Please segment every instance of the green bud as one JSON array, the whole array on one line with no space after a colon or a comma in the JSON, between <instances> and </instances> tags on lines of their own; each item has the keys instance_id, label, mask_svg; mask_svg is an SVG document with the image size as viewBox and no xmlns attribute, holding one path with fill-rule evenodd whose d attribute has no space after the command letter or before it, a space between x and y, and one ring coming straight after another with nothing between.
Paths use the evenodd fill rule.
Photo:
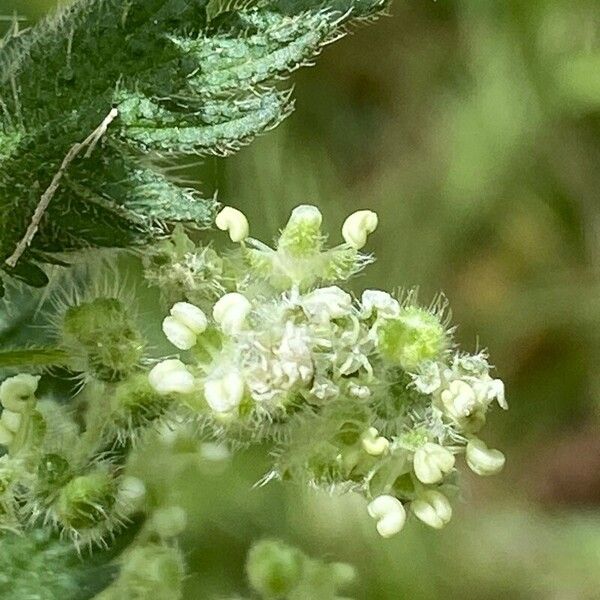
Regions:
<instances>
[{"instance_id":1,"label":"green bud","mask_svg":"<svg viewBox=\"0 0 600 600\"><path fill-rule=\"evenodd\" d=\"M38 479L43 484L48 487L53 487L57 488L62 486L70 476L70 468L68 460L64 457L55 453L50 453L42 456L39 462L37 471Z\"/></svg>"},{"instance_id":2,"label":"green bud","mask_svg":"<svg viewBox=\"0 0 600 600\"><path fill-rule=\"evenodd\" d=\"M402 309L398 318L385 320L378 329L378 337L379 349L382 355L389 360L398 364L407 371L415 371L420 364L440 357L450 344L448 333L438 317L425 309L415 306L410 306Z\"/></svg>"},{"instance_id":3,"label":"green bud","mask_svg":"<svg viewBox=\"0 0 600 600\"><path fill-rule=\"evenodd\" d=\"M274 540L266 540L256 543L249 553L246 565L248 578L253 589L267 598L285 598L299 582L302 575L303 563L303 556L301 552L281 542Z\"/></svg>"},{"instance_id":4,"label":"green bud","mask_svg":"<svg viewBox=\"0 0 600 600\"><path fill-rule=\"evenodd\" d=\"M74 348L76 354L83 354L86 361L84 368L89 369L95 378L106 381L121 380L137 367L143 354L144 342L126 307L120 300L113 298L98 298L69 308L64 316L63 331L65 344Z\"/></svg>"},{"instance_id":5,"label":"green bud","mask_svg":"<svg viewBox=\"0 0 600 600\"><path fill-rule=\"evenodd\" d=\"M116 495L116 487L114 479L109 472L101 470L92 473L76 477L68 482L60 491L55 508L59 523L63 526L75 530L80 530L92 528L107 519L107 515L115 503Z\"/></svg>"},{"instance_id":6,"label":"green bud","mask_svg":"<svg viewBox=\"0 0 600 600\"><path fill-rule=\"evenodd\" d=\"M146 546L135 548L125 554L118 579L98 596L96 600L145 600L149 598L153 600L180 600L182 596L182 586L185 573L184 561L178 548L152 544Z\"/></svg>"},{"instance_id":7,"label":"green bud","mask_svg":"<svg viewBox=\"0 0 600 600\"><path fill-rule=\"evenodd\" d=\"M110 420L107 424L108 433L114 433L120 443L125 443L134 436L140 430L163 415L170 405L172 398L168 395L161 395L156 392L149 383L147 374L141 373L135 375L124 381L118 383L115 388L115 392L111 402L112 410Z\"/></svg>"}]
</instances>

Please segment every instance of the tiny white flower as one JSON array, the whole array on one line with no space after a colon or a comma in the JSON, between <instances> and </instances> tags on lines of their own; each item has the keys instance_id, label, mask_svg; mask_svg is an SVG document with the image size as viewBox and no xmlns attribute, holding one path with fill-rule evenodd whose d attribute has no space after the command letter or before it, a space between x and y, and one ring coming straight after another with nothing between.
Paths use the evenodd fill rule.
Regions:
<instances>
[{"instance_id":1,"label":"tiny white flower","mask_svg":"<svg viewBox=\"0 0 600 600\"><path fill-rule=\"evenodd\" d=\"M492 379L488 376L480 380L473 384L474 389L482 403L488 404L495 400L498 402L499 406L506 410L509 408L505 398L505 392L504 383L499 379Z\"/></svg>"},{"instance_id":2,"label":"tiny white flower","mask_svg":"<svg viewBox=\"0 0 600 600\"><path fill-rule=\"evenodd\" d=\"M487 375L490 367L487 358L487 356L481 352L475 355L458 355L454 358L453 365L454 369L459 372L463 372L472 376L481 377Z\"/></svg>"},{"instance_id":3,"label":"tiny white flower","mask_svg":"<svg viewBox=\"0 0 600 600\"><path fill-rule=\"evenodd\" d=\"M389 439L379 435L378 429L371 427L361 436L361 443L364 450L369 454L373 456L380 456L388 451L390 444Z\"/></svg>"},{"instance_id":4,"label":"tiny white flower","mask_svg":"<svg viewBox=\"0 0 600 600\"><path fill-rule=\"evenodd\" d=\"M325 400L331 398L337 397L339 393L339 387L329 380L323 377L316 378L310 391L315 397L321 400Z\"/></svg>"},{"instance_id":5,"label":"tiny white flower","mask_svg":"<svg viewBox=\"0 0 600 600\"><path fill-rule=\"evenodd\" d=\"M171 316L181 323L189 328L194 334L198 335L202 333L206 330L208 323L205 313L199 307L187 302L178 302L173 305L170 311Z\"/></svg>"},{"instance_id":6,"label":"tiny white flower","mask_svg":"<svg viewBox=\"0 0 600 600\"><path fill-rule=\"evenodd\" d=\"M279 346L275 352L283 373L287 379L287 381L284 387L290 388L298 382L307 383L312 379L314 369L313 365L311 349L309 344L310 338L307 328L303 327L299 327L288 321L285 325L284 333Z\"/></svg>"},{"instance_id":7,"label":"tiny white flower","mask_svg":"<svg viewBox=\"0 0 600 600\"><path fill-rule=\"evenodd\" d=\"M352 382L348 387L349 394L357 398L361 399L365 399L371 397L371 391L369 387L362 385L358 385Z\"/></svg>"},{"instance_id":8,"label":"tiny white flower","mask_svg":"<svg viewBox=\"0 0 600 600\"><path fill-rule=\"evenodd\" d=\"M452 508L447 498L442 493L435 490L427 490L411 503L410 507L413 513L423 522L433 528L437 529L441 529L451 520L452 514Z\"/></svg>"},{"instance_id":9,"label":"tiny white flower","mask_svg":"<svg viewBox=\"0 0 600 600\"><path fill-rule=\"evenodd\" d=\"M233 292L224 295L216 302L213 308L213 317L225 333L232 335L239 333L243 328L246 319L251 310L252 306L250 302L242 293Z\"/></svg>"},{"instance_id":10,"label":"tiny white flower","mask_svg":"<svg viewBox=\"0 0 600 600\"><path fill-rule=\"evenodd\" d=\"M35 393L37 389L40 378L40 376L35 376L28 374L20 374L6 379L0 385L0 401L3 407L15 412L23 412L30 403L35 402Z\"/></svg>"},{"instance_id":11,"label":"tiny white flower","mask_svg":"<svg viewBox=\"0 0 600 600\"><path fill-rule=\"evenodd\" d=\"M378 316L385 318L391 318L398 317L400 313L400 303L388 293L380 290L365 290L362 295L361 301L362 311L362 316L366 318L372 317L374 310Z\"/></svg>"},{"instance_id":12,"label":"tiny white flower","mask_svg":"<svg viewBox=\"0 0 600 600\"><path fill-rule=\"evenodd\" d=\"M232 411L238 407L243 397L244 391L244 382L240 374L234 370L228 372L206 380L204 384L204 394L207 402L212 409L218 413L227 413Z\"/></svg>"},{"instance_id":13,"label":"tiny white flower","mask_svg":"<svg viewBox=\"0 0 600 600\"><path fill-rule=\"evenodd\" d=\"M163 320L162 329L168 340L176 347L182 350L187 350L193 347L197 341L197 336L192 330L173 316L168 316Z\"/></svg>"},{"instance_id":14,"label":"tiny white flower","mask_svg":"<svg viewBox=\"0 0 600 600\"><path fill-rule=\"evenodd\" d=\"M466 461L471 470L481 476L487 476L496 474L501 471L505 463L505 456L501 451L494 449L489 449L483 441L473 437L468 443L466 449Z\"/></svg>"},{"instance_id":15,"label":"tiny white flower","mask_svg":"<svg viewBox=\"0 0 600 600\"><path fill-rule=\"evenodd\" d=\"M378 217L375 212L368 210L359 210L350 215L345 221L342 228L342 235L346 243L356 249L361 249L366 244L367 236L377 229L378 221Z\"/></svg>"},{"instance_id":16,"label":"tiny white flower","mask_svg":"<svg viewBox=\"0 0 600 600\"><path fill-rule=\"evenodd\" d=\"M345 316L351 313L352 299L350 295L337 286L330 286L323 288L319 288L308 294L302 299L302 305L307 314L312 317L321 322L325 322Z\"/></svg>"},{"instance_id":17,"label":"tiny white flower","mask_svg":"<svg viewBox=\"0 0 600 600\"><path fill-rule=\"evenodd\" d=\"M232 207L226 206L216 215L215 224L220 230L228 232L231 240L236 243L240 242L247 238L249 234L249 225L246 216L240 211Z\"/></svg>"},{"instance_id":18,"label":"tiny white flower","mask_svg":"<svg viewBox=\"0 0 600 600\"><path fill-rule=\"evenodd\" d=\"M164 395L172 393L179 393L186 394L192 392L195 387L195 381L193 376L179 359L169 359L161 362L154 366L148 376L149 383L159 394Z\"/></svg>"},{"instance_id":19,"label":"tiny white flower","mask_svg":"<svg viewBox=\"0 0 600 600\"><path fill-rule=\"evenodd\" d=\"M441 399L446 409L451 416L457 418L464 418L470 416L480 404L479 400L472 386L466 382L461 380L454 380L449 384L448 388L441 393Z\"/></svg>"},{"instance_id":20,"label":"tiny white flower","mask_svg":"<svg viewBox=\"0 0 600 600\"><path fill-rule=\"evenodd\" d=\"M400 501L396 498L390 495L381 495L374 499L367 507L368 514L377 521L376 527L379 534L385 538L391 537L401 531L404 526L406 519L406 510Z\"/></svg>"},{"instance_id":21,"label":"tiny white flower","mask_svg":"<svg viewBox=\"0 0 600 600\"><path fill-rule=\"evenodd\" d=\"M455 460L454 455L447 449L435 443L428 442L417 449L414 456L413 465L416 476L422 483L429 484L437 483L443 479L444 475L448 473L454 468Z\"/></svg>"},{"instance_id":22,"label":"tiny white flower","mask_svg":"<svg viewBox=\"0 0 600 600\"><path fill-rule=\"evenodd\" d=\"M429 361L420 365L417 374L413 376L413 382L416 389L423 394L432 394L440 388L442 384L442 378L439 365L437 362Z\"/></svg>"}]
</instances>

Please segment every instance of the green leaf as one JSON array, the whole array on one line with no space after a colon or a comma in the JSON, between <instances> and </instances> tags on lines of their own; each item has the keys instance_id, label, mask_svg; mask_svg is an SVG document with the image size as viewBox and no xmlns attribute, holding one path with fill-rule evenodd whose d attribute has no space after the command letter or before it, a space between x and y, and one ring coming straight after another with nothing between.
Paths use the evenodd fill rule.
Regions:
<instances>
[{"instance_id":1,"label":"green leaf","mask_svg":"<svg viewBox=\"0 0 600 600\"><path fill-rule=\"evenodd\" d=\"M68 360L67 354L62 350L55 348L37 347L39 348L9 349L0 351L0 369L15 367L21 368L32 367L65 365Z\"/></svg>"},{"instance_id":2,"label":"green leaf","mask_svg":"<svg viewBox=\"0 0 600 600\"><path fill-rule=\"evenodd\" d=\"M349 26L376 16L385 8L386 0L285 1L281 0L232 1L218 0L74 0L53 17L22 33L15 26L0 48L0 259L4 262L24 236L41 197L58 174L58 185L24 254L10 273L32 284L44 285L39 269L21 266L50 260L49 254L94 246L124 247L142 244L165 233L171 223L182 222L201 229L211 225L216 207L213 197L204 198L195 190L180 187L166 178L159 160L187 154L229 155L261 133L279 124L293 109L289 96L277 83L295 69L309 63L322 47L344 34ZM85 147L64 166L65 157L86 139ZM102 130L96 130L114 108L118 112Z\"/></svg>"}]
</instances>

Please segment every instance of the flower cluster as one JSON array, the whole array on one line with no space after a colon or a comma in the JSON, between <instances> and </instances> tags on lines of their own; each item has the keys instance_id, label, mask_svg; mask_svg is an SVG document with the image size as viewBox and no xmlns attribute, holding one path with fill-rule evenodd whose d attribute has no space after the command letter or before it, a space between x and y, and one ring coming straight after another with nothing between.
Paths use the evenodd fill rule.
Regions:
<instances>
[{"instance_id":1,"label":"flower cluster","mask_svg":"<svg viewBox=\"0 0 600 600\"><path fill-rule=\"evenodd\" d=\"M224 208L215 222L239 247L222 258L222 294L215 300L204 294L197 303L177 301L163 321L164 335L182 354L155 364L149 375L149 383L159 395L175 395L212 435L231 442L269 441L276 444L274 467L265 479L292 479L323 487L358 491L369 501L368 510L385 538L402 530L408 510L431 527L441 528L451 519L450 497L456 487L456 457L464 453L468 466L480 476L500 472L505 458L498 450L489 449L477 436L493 403L507 409L502 382L490 375L491 368L484 352L469 356L457 350L442 298L425 308L418 303L415 291L396 297L383 290L365 290L358 299L337 285L363 269L373 258L361 251L377 224L377 214L364 209L349 216L342 227L343 243L326 249L321 214L315 206L297 206L273 248L251 238L245 215L230 207Z\"/></svg>"}]
</instances>

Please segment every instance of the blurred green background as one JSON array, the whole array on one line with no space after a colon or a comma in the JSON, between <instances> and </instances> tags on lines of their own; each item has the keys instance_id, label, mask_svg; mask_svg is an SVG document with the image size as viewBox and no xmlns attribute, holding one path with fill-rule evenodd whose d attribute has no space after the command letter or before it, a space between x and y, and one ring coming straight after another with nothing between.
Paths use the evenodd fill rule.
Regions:
<instances>
[{"instance_id":1,"label":"blurred green background","mask_svg":"<svg viewBox=\"0 0 600 600\"><path fill-rule=\"evenodd\" d=\"M297 203L318 203L335 242L345 214L362 207L378 211L381 227L369 240L378 262L353 283L356 289L419 286L424 301L443 289L450 301L459 341L466 350L486 346L507 388L511 411L491 417L485 438L508 454L505 472L492 480L478 481L464 473L464 499L447 530L433 533L413 521L395 540L378 539L361 503L352 498L339 499L278 485L250 489L267 467L259 452L238 456L229 470L215 473L184 472L173 475L175 500L190 510L190 526L184 538L191 574L186 583L186 599L231 595L244 589L243 560L251 541L265 535L277 535L313 554L354 563L360 578L349 596L373 600L465 598L487 599L600 599L600 163L600 3L596 0L397 0L389 17L324 50L315 67L295 74L297 111L285 124L229 159L210 159L188 170L197 185L249 214L253 237L272 238ZM52 7L54 0L0 0L0 15L16 13L32 22ZM148 457L149 467L159 479L165 472L159 457Z\"/></svg>"}]
</instances>

